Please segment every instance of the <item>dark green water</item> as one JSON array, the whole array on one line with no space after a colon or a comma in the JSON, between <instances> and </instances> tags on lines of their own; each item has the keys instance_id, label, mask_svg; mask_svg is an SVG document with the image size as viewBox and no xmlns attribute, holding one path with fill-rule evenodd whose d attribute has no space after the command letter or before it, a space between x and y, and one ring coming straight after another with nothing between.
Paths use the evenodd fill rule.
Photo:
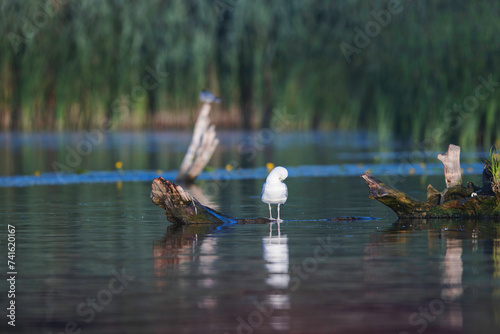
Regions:
<instances>
[{"instance_id":1,"label":"dark green water","mask_svg":"<svg viewBox=\"0 0 500 334\"><path fill-rule=\"evenodd\" d=\"M7 262L7 224L16 227L16 328L9 326L5 315L0 325L2 333L272 333L497 333L500 329L500 224L492 220L470 221L462 220L398 221L392 211L376 201L368 198L368 190L362 178L347 176L320 177L299 175L288 177L289 199L281 212L284 223L271 225L236 225L223 228L195 227L175 229L168 223L162 210L150 201L151 182L91 183L14 187L0 187L0 207L2 255ZM267 216L269 210L259 199L263 178L200 181L198 189L191 189L195 196L223 212L239 217ZM423 201L428 182L441 189L443 176L404 175L396 187ZM325 148L319 155L310 153L312 165L328 159L355 163L360 160L348 144ZM285 166L294 166L300 157L284 152L293 151L293 145L278 141L268 157L262 157L263 151L257 151L257 161L273 161ZM332 222L324 219L338 216L367 216L380 218L374 221ZM4 279L1 286L3 310L7 307L9 287ZM364 147L365 151L379 154L376 147ZM305 141L310 152L319 148ZM465 179L477 180L479 175L466 175Z\"/></svg>"}]
</instances>

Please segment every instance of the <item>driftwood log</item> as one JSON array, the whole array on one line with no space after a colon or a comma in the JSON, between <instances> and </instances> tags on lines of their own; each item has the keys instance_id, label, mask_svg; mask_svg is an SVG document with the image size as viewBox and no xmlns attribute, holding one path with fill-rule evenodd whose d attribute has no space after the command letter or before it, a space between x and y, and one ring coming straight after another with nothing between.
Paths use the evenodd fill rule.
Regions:
<instances>
[{"instance_id":1,"label":"driftwood log","mask_svg":"<svg viewBox=\"0 0 500 334\"><path fill-rule=\"evenodd\" d=\"M361 176L369 186L369 197L377 200L384 204L394 211L399 218L498 218L500 214L500 203L491 189L491 174L486 166L483 171L483 188L478 187L469 182L467 187L462 186L462 178L459 159L460 147L450 144L447 153L437 156L443 163L447 188L440 192L431 185L427 186L427 202L421 202L396 189L385 184L369 173L365 173Z\"/></svg>"},{"instance_id":2,"label":"driftwood log","mask_svg":"<svg viewBox=\"0 0 500 334\"><path fill-rule=\"evenodd\" d=\"M168 220L173 223L179 225L202 224L220 225L247 224L266 223L273 222L268 218L252 218L246 219L236 218L203 205L195 198L185 191L182 187L160 177L153 180L151 194L150 196L153 202L165 210Z\"/></svg>"}]
</instances>

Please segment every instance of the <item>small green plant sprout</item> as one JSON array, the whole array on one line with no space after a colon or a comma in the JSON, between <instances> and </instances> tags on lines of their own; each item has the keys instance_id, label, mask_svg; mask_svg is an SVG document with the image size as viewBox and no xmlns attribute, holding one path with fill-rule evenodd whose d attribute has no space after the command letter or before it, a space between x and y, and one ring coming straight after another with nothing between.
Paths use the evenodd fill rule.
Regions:
<instances>
[{"instance_id":1,"label":"small green plant sprout","mask_svg":"<svg viewBox=\"0 0 500 334\"><path fill-rule=\"evenodd\" d=\"M500 197L500 157L499 150L496 146L492 146L490 150L490 155L489 168L492 175L491 184L492 189L494 193L495 193L497 197Z\"/></svg>"}]
</instances>

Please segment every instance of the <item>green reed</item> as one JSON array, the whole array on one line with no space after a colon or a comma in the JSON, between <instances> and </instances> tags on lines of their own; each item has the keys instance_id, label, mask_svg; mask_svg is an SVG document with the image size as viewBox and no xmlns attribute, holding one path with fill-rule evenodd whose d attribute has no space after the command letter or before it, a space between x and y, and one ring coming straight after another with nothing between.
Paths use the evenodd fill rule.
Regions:
<instances>
[{"instance_id":1,"label":"green reed","mask_svg":"<svg viewBox=\"0 0 500 334\"><path fill-rule=\"evenodd\" d=\"M400 1L401 9L348 63L340 48L341 41L353 45L354 28L364 29L367 23L375 20L372 13L387 9L387 1L221 0L182 0L134 2L84 0L66 2L30 0L23 1L5 0L0 6L0 27L5 33L0 52L0 128L26 130L59 129L80 129L98 126L105 120L111 120L115 129L190 126L198 105L197 96L200 89L209 88L224 99L218 113L237 114L227 126L259 127L270 126L269 110L286 108L291 117L289 128L320 128L367 129L380 132L383 138L398 137L440 145L446 140L465 145L483 144L488 147L499 138L500 121L497 116L497 87L471 111L452 110L474 93L480 76L499 81L500 58L496 57L500 44L498 39L500 3L488 1L445 0L427 1ZM147 68L157 68L169 75L152 89L144 89L143 81L149 74ZM15 35L23 42L15 42Z\"/></svg>"}]
</instances>

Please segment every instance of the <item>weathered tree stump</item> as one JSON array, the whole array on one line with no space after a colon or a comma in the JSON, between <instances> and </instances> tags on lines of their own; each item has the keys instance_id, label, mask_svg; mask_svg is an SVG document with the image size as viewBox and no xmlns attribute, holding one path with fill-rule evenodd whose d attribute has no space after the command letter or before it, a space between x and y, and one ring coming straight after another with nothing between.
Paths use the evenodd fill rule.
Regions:
<instances>
[{"instance_id":1,"label":"weathered tree stump","mask_svg":"<svg viewBox=\"0 0 500 334\"><path fill-rule=\"evenodd\" d=\"M457 185L462 185L462 180L460 162L460 147L452 144L450 144L446 153L438 155L438 159L443 162L444 171L446 186L448 188Z\"/></svg>"},{"instance_id":2,"label":"weathered tree stump","mask_svg":"<svg viewBox=\"0 0 500 334\"><path fill-rule=\"evenodd\" d=\"M199 176L211 158L219 142L219 141L216 137L215 125L210 125L210 119L209 114L212 103L210 102L204 102L201 109L194 128L192 140L185 156L181 164L177 177L177 181L187 183L193 183L195 179Z\"/></svg>"},{"instance_id":3,"label":"weathered tree stump","mask_svg":"<svg viewBox=\"0 0 500 334\"><path fill-rule=\"evenodd\" d=\"M446 183L447 187L444 191L438 192L431 184L427 188L427 201L424 203L412 198L406 194L383 183L374 177L369 173L364 173L362 177L368 185L370 190L369 197L377 200L389 207L397 214L398 218L498 218L500 215L500 205L491 189L491 185L488 183L481 188L477 187L470 183L465 187L462 186L462 180L459 157L460 147L454 145L450 145L446 154L441 154L437 157L443 162ZM483 173L483 179L490 180L487 174L489 170L485 165Z\"/></svg>"}]
</instances>

